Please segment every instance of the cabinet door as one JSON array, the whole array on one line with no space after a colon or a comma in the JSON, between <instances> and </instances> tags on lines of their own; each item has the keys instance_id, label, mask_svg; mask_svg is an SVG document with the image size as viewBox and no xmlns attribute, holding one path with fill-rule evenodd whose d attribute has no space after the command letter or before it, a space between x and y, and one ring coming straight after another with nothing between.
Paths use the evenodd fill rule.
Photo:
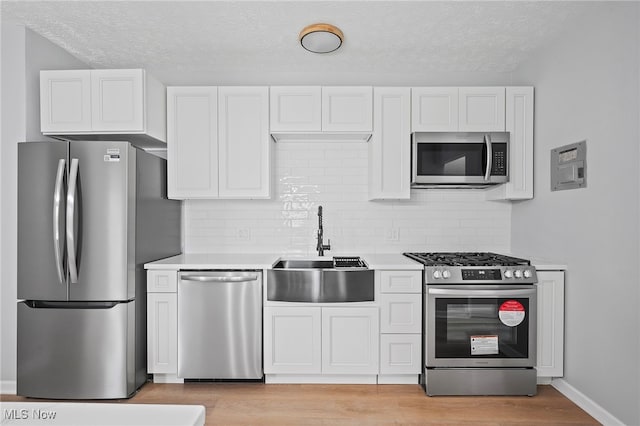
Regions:
<instances>
[{"instance_id":1,"label":"cabinet door","mask_svg":"<svg viewBox=\"0 0 640 426\"><path fill-rule=\"evenodd\" d=\"M321 86L270 86L270 128L271 132L289 131L307 131L316 132L321 130Z\"/></svg>"},{"instance_id":2,"label":"cabinet door","mask_svg":"<svg viewBox=\"0 0 640 426\"><path fill-rule=\"evenodd\" d=\"M422 329L422 303L420 294L382 294L380 297L380 329L381 333L420 333Z\"/></svg>"},{"instance_id":3,"label":"cabinet door","mask_svg":"<svg viewBox=\"0 0 640 426\"><path fill-rule=\"evenodd\" d=\"M459 120L458 131L505 131L505 87L462 87L457 90L459 90Z\"/></svg>"},{"instance_id":4,"label":"cabinet door","mask_svg":"<svg viewBox=\"0 0 640 426\"><path fill-rule=\"evenodd\" d=\"M319 374L321 370L321 307L264 307L264 374Z\"/></svg>"},{"instance_id":5,"label":"cabinet door","mask_svg":"<svg viewBox=\"0 0 640 426\"><path fill-rule=\"evenodd\" d=\"M144 120L144 70L138 69L111 69L107 70L91 70L91 98L92 132L141 132L145 131Z\"/></svg>"},{"instance_id":6,"label":"cabinet door","mask_svg":"<svg viewBox=\"0 0 640 426\"><path fill-rule=\"evenodd\" d=\"M175 199L202 198L218 198L218 117L217 87L168 87L167 92L167 131L168 135L167 152L168 180L168 197Z\"/></svg>"},{"instance_id":7,"label":"cabinet door","mask_svg":"<svg viewBox=\"0 0 640 426\"><path fill-rule=\"evenodd\" d=\"M339 307L337 308L322 308L322 372L328 374L377 374L378 370L379 338L378 308L372 307L349 308Z\"/></svg>"},{"instance_id":8,"label":"cabinet door","mask_svg":"<svg viewBox=\"0 0 640 426\"><path fill-rule=\"evenodd\" d=\"M219 197L224 198L270 198L270 179L271 147L269 129L269 87L220 87L218 95L219 109Z\"/></svg>"},{"instance_id":9,"label":"cabinet door","mask_svg":"<svg viewBox=\"0 0 640 426\"><path fill-rule=\"evenodd\" d=\"M158 373L177 374L177 297L176 293L147 293L147 345L148 373Z\"/></svg>"},{"instance_id":10,"label":"cabinet door","mask_svg":"<svg viewBox=\"0 0 640 426\"><path fill-rule=\"evenodd\" d=\"M421 334L383 334L380 338L380 374L421 374Z\"/></svg>"},{"instance_id":11,"label":"cabinet door","mask_svg":"<svg viewBox=\"0 0 640 426\"><path fill-rule=\"evenodd\" d=\"M411 162L410 143L410 88L381 88L375 87L374 92L374 131L369 146L369 199L410 199Z\"/></svg>"},{"instance_id":12,"label":"cabinet door","mask_svg":"<svg viewBox=\"0 0 640 426\"><path fill-rule=\"evenodd\" d=\"M537 358L536 369L538 377L563 377L564 329L564 271L537 271L538 280L537 287Z\"/></svg>"},{"instance_id":13,"label":"cabinet door","mask_svg":"<svg viewBox=\"0 0 640 426\"><path fill-rule=\"evenodd\" d=\"M373 124L373 92L372 87L366 86L343 86L338 87L322 87L322 131L358 131L371 132Z\"/></svg>"},{"instance_id":14,"label":"cabinet door","mask_svg":"<svg viewBox=\"0 0 640 426\"><path fill-rule=\"evenodd\" d=\"M533 87L506 87L506 99L505 128L510 134L509 159L509 182L498 186L487 191L487 200L520 200L533 198L533 147L534 91Z\"/></svg>"},{"instance_id":15,"label":"cabinet door","mask_svg":"<svg viewBox=\"0 0 640 426\"><path fill-rule=\"evenodd\" d=\"M40 101L41 129L42 133L71 132L91 131L91 78L89 70L60 70L58 71L40 71Z\"/></svg>"},{"instance_id":16,"label":"cabinet door","mask_svg":"<svg viewBox=\"0 0 640 426\"><path fill-rule=\"evenodd\" d=\"M425 131L446 132L458 130L458 87L422 87L412 89L412 131Z\"/></svg>"}]
</instances>

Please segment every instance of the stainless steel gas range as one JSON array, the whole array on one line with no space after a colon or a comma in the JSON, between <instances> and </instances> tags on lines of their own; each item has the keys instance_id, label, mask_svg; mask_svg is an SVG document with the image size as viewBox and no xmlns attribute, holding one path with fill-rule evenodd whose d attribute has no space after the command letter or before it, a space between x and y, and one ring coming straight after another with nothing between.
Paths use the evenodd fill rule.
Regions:
<instances>
[{"instance_id":1,"label":"stainless steel gas range","mask_svg":"<svg viewBox=\"0 0 640 426\"><path fill-rule=\"evenodd\" d=\"M537 281L536 271L528 260L486 252L476 253L403 253L408 257L424 264L424 357L423 384L428 395L536 395L536 373L534 368L536 360L536 289L534 285Z\"/></svg>"}]
</instances>

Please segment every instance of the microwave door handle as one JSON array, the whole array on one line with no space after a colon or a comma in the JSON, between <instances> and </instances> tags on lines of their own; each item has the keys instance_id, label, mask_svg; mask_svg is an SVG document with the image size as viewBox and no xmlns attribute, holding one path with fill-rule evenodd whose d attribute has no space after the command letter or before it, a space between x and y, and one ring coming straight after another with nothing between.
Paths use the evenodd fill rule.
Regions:
<instances>
[{"instance_id":1,"label":"microwave door handle","mask_svg":"<svg viewBox=\"0 0 640 426\"><path fill-rule=\"evenodd\" d=\"M484 136L484 140L487 150L486 166L484 180L489 182L492 166L492 157L493 159L492 151L492 147L491 138L489 134L485 134Z\"/></svg>"}]
</instances>

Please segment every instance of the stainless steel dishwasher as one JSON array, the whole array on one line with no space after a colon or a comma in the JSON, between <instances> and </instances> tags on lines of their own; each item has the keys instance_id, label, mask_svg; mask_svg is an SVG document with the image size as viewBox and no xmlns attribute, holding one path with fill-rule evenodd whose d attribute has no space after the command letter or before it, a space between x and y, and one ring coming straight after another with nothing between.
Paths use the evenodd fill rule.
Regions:
<instances>
[{"instance_id":1,"label":"stainless steel dishwasher","mask_svg":"<svg viewBox=\"0 0 640 426\"><path fill-rule=\"evenodd\" d=\"M184 271L179 274L178 297L178 377L185 379L259 379L263 378L262 359L262 273L258 271Z\"/></svg>"}]
</instances>

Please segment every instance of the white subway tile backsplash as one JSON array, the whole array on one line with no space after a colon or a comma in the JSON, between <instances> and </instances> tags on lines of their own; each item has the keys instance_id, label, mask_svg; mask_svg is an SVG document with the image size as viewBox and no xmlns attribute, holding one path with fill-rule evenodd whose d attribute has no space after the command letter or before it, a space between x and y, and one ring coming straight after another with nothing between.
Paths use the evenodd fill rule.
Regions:
<instances>
[{"instance_id":1,"label":"white subway tile backsplash","mask_svg":"<svg viewBox=\"0 0 640 426\"><path fill-rule=\"evenodd\" d=\"M186 252L267 252L279 254L315 255L316 233L318 224L317 207L322 204L325 241L330 238L332 249L326 254L419 251L510 251L511 204L486 201L482 190L412 190L411 200L368 201L368 147L366 143L288 143L274 144L274 193L271 200L185 200L184 219L184 244Z\"/></svg>"}]
</instances>

